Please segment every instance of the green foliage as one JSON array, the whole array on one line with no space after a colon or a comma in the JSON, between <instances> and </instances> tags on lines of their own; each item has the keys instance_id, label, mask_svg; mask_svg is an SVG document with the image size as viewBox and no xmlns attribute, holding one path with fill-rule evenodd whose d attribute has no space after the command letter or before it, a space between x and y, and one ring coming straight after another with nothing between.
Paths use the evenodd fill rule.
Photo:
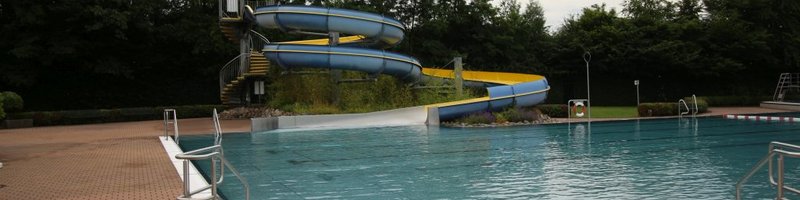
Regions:
<instances>
[{"instance_id":1,"label":"green foliage","mask_svg":"<svg viewBox=\"0 0 800 200\"><path fill-rule=\"evenodd\" d=\"M660 116L674 116L679 114L679 112L685 112L687 111L683 104L679 104L676 102L659 102L657 103L641 103L638 108L638 112L639 116L643 117ZM703 113L707 112L708 108L708 103L698 98L698 107L699 113ZM687 101L688 108L692 110L694 109L694 104Z\"/></svg>"},{"instance_id":2,"label":"green foliage","mask_svg":"<svg viewBox=\"0 0 800 200\"><path fill-rule=\"evenodd\" d=\"M552 102L564 102L580 93L584 71L581 55L587 51L592 53L592 74L603 74L592 82L598 84L615 80L653 80L642 84L642 99L646 101L671 101L689 92L706 95L766 96L779 73L795 71L800 67L800 0L628 0L619 11L604 5L593 5L563 22L563 27L546 27L542 6L535 0L524 6L513 0L502 0L497 5L488 0L409 1L405 0L292 0L283 3L349 8L395 17L407 26L405 40L396 47L388 50L416 56L425 66L442 66L454 56L464 56L469 70L522 72L546 75L553 85L560 84L565 87L553 87ZM52 1L36 0L18 1L0 0L0 49L6 50L0 57L0 88L18 91L25 97L27 110L91 109L117 107L218 103L218 68L237 53L237 48L223 37L218 25L216 1L163 1L159 0L119 1ZM329 79L303 77L298 79L278 80L276 87L304 91L296 94L275 94L270 104L282 107L298 104L338 107L343 112L372 110L442 101L459 97L420 92L397 86L405 84L379 78L379 86L359 87L370 83L354 83L349 93L326 93ZM274 41L308 39L313 37L259 29ZM595 102L621 102L618 94L608 92L594 95ZM591 87L602 91L618 90L622 85L609 85L605 87ZM369 96L370 91L395 92L386 96ZM721 99L723 105L752 105L752 101L728 103ZM343 95L347 100L334 102L333 94ZM374 103L390 99L391 103ZM403 95L415 98L398 98Z\"/></svg>"},{"instance_id":3,"label":"green foliage","mask_svg":"<svg viewBox=\"0 0 800 200\"><path fill-rule=\"evenodd\" d=\"M497 119L492 113L488 112L484 112L480 113L477 113L471 114L461 118L454 120L453 122L457 123L472 124L489 124L493 123L497 121Z\"/></svg>"},{"instance_id":4,"label":"green foliage","mask_svg":"<svg viewBox=\"0 0 800 200\"><path fill-rule=\"evenodd\" d=\"M6 91L1 93L0 94L2 97L0 100L2 103L2 107L5 111L12 112L17 112L23 110L24 106L24 102L22 98L22 97L15 93L10 91Z\"/></svg>"},{"instance_id":5,"label":"green foliage","mask_svg":"<svg viewBox=\"0 0 800 200\"><path fill-rule=\"evenodd\" d=\"M702 97L698 97L698 99L702 99L707 102L709 106L715 106L719 107L728 106L757 106L763 101L767 101L773 98L770 96L706 96Z\"/></svg>"},{"instance_id":6,"label":"green foliage","mask_svg":"<svg viewBox=\"0 0 800 200\"><path fill-rule=\"evenodd\" d=\"M662 102L658 103L641 103L638 108L638 112L640 117L663 116L672 116L678 114L678 104L673 102Z\"/></svg>"},{"instance_id":7,"label":"green foliage","mask_svg":"<svg viewBox=\"0 0 800 200\"><path fill-rule=\"evenodd\" d=\"M4 99L3 95L0 95L0 119L4 119L6 117L6 113L4 112L3 103L3 97Z\"/></svg>"},{"instance_id":8,"label":"green foliage","mask_svg":"<svg viewBox=\"0 0 800 200\"><path fill-rule=\"evenodd\" d=\"M708 111L709 104L708 103L706 99L702 98L698 98L696 99L697 103L698 113L704 113ZM687 105L690 109L694 109L694 101L692 97L684 97L684 101L688 104Z\"/></svg>"},{"instance_id":9,"label":"green foliage","mask_svg":"<svg viewBox=\"0 0 800 200\"><path fill-rule=\"evenodd\" d=\"M569 111L567 105L563 104L540 104L542 105L537 105L536 108L539 109L542 113L551 117L564 118L566 118Z\"/></svg>"},{"instance_id":10,"label":"green foliage","mask_svg":"<svg viewBox=\"0 0 800 200\"><path fill-rule=\"evenodd\" d=\"M58 111L38 111L32 112L12 113L8 115L9 119L33 119L34 125L37 126L62 125L78 124L99 123L147 120L152 120L163 119L163 109L170 108L176 109L178 115L178 119L205 117L211 117L213 109L217 109L221 113L225 107L218 105L191 105L189 106L157 107L123 108L119 109L76 110Z\"/></svg>"},{"instance_id":11,"label":"green foliage","mask_svg":"<svg viewBox=\"0 0 800 200\"><path fill-rule=\"evenodd\" d=\"M301 114L326 114L370 112L453 101L476 97L470 89L465 90L465 95L459 96L454 93L454 88L424 89L414 89L396 78L386 75L380 75L373 81L336 84L330 74L324 73L320 69L319 74L305 75L288 75L276 76L273 83L269 85L271 97L269 106L286 111ZM349 71L343 71L341 79L362 79L367 78L365 73ZM445 83L436 82L426 83L427 86L441 86Z\"/></svg>"}]
</instances>

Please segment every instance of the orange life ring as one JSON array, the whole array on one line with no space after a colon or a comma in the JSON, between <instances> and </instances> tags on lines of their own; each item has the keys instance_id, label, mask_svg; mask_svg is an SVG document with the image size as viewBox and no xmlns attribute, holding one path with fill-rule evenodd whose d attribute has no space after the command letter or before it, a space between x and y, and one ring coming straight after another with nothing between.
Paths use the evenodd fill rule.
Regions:
<instances>
[{"instance_id":1,"label":"orange life ring","mask_svg":"<svg viewBox=\"0 0 800 200\"><path fill-rule=\"evenodd\" d=\"M573 106L573 112L574 112L576 117L582 117L586 114L584 114L586 111L586 107L583 102L575 102ZM577 112L577 107L580 106L581 108L581 112Z\"/></svg>"}]
</instances>

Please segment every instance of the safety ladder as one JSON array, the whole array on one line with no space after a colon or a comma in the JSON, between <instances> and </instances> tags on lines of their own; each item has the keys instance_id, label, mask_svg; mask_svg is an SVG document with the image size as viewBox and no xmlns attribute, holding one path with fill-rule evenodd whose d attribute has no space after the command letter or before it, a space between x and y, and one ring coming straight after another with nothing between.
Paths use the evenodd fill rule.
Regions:
<instances>
[{"instance_id":1,"label":"safety ladder","mask_svg":"<svg viewBox=\"0 0 800 200\"><path fill-rule=\"evenodd\" d=\"M737 182L735 195L737 200L742 199L742 189L745 183L758 171L766 164L768 164L769 183L772 185L777 187L776 195L776 199L784 199L784 192L787 191L800 194L800 190L796 189L796 188L785 185L784 180L784 162L786 157L793 158L800 158L800 146L774 141L769 144L768 154L761 159L754 167ZM776 161L777 165L772 163ZM776 155L778 159L775 159ZM774 173L775 170L777 174Z\"/></svg>"},{"instance_id":2,"label":"safety ladder","mask_svg":"<svg viewBox=\"0 0 800 200\"><path fill-rule=\"evenodd\" d=\"M164 117L163 121L164 129L164 137L167 141L169 137L169 133L172 132L174 136L173 139L176 143L177 144L179 144L179 133L177 116L176 111L175 109L164 109L163 115Z\"/></svg>"},{"instance_id":3,"label":"safety ladder","mask_svg":"<svg viewBox=\"0 0 800 200\"><path fill-rule=\"evenodd\" d=\"M246 200L250 200L250 188L247 181L225 157L222 145L222 132L217 111L218 110L214 109L212 119L215 130L214 133L214 145L176 155L175 158L183 160L184 184L183 194L176 199L181 200L195 200L200 198L194 198L191 196L207 190L211 190L211 197L207 199L221 199L218 190L219 185L223 184L225 171L228 170L234 174L242 185L245 195ZM210 185L195 190L191 190L189 177L191 162L193 160L210 160L211 169L210 172Z\"/></svg>"},{"instance_id":4,"label":"safety ladder","mask_svg":"<svg viewBox=\"0 0 800 200\"><path fill-rule=\"evenodd\" d=\"M787 92L792 89L796 91L800 90L800 73L781 73L773 97L773 101L777 101L779 102L784 101Z\"/></svg>"},{"instance_id":5,"label":"safety ladder","mask_svg":"<svg viewBox=\"0 0 800 200\"><path fill-rule=\"evenodd\" d=\"M682 118L683 115L686 115L691 113L693 118L696 117L696 116L699 111L697 102L696 97L697 96L693 94L692 96L693 104L693 110L691 109L684 99L680 99L678 102L678 110L679 118ZM686 112L682 111L684 109L681 109L681 105L685 108Z\"/></svg>"}]
</instances>

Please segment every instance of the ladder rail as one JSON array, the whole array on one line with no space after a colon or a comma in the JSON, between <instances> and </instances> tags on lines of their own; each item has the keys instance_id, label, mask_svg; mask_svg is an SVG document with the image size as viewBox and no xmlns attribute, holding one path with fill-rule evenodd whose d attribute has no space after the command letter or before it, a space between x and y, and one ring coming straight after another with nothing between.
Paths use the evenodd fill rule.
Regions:
<instances>
[{"instance_id":1,"label":"ladder rail","mask_svg":"<svg viewBox=\"0 0 800 200\"><path fill-rule=\"evenodd\" d=\"M742 190L745 183L757 172L767 164L769 167L768 171L770 184L777 187L776 199L783 199L785 190L793 193L800 194L800 189L799 189L785 185L784 180L784 163L785 157L796 158L800 158L800 146L774 141L769 144L769 150L767 155L765 156L749 171L738 181L735 187L736 191L735 190L736 199L741 200L742 196ZM777 162L777 166L773 164L775 156L778 156ZM777 168L777 178L773 177L775 168Z\"/></svg>"},{"instance_id":2,"label":"ladder rail","mask_svg":"<svg viewBox=\"0 0 800 200\"><path fill-rule=\"evenodd\" d=\"M685 100L681 99L678 102L678 109L679 117L683 118L682 117L682 116L690 113L690 109L689 109L688 105ZM681 112L681 104L686 108L686 112Z\"/></svg>"},{"instance_id":3,"label":"ladder rail","mask_svg":"<svg viewBox=\"0 0 800 200\"><path fill-rule=\"evenodd\" d=\"M212 119L215 130L214 135L214 145L186 152L175 156L175 158L183 160L184 184L183 194L176 198L180 200L195 200L199 199L191 196L210 189L212 194L210 199L221 199L217 191L219 185L224 183L224 176L226 169L235 175L242 186L245 193L245 199L250 200L250 187L248 182L230 162L225 158L222 143L222 139L221 135L222 131L219 121L219 116L216 109L214 109ZM189 173L192 160L210 160L211 166L210 185L195 190L191 190L190 187Z\"/></svg>"},{"instance_id":4,"label":"ladder rail","mask_svg":"<svg viewBox=\"0 0 800 200\"><path fill-rule=\"evenodd\" d=\"M172 126L172 131L174 135L173 139L177 143L175 144L179 144L179 137L180 137L178 125L177 113L175 109L171 109L167 108L169 109L164 109L163 116L164 114L164 121L163 119L164 129L164 133L165 139L166 141L169 136L169 131L170 123Z\"/></svg>"}]
</instances>

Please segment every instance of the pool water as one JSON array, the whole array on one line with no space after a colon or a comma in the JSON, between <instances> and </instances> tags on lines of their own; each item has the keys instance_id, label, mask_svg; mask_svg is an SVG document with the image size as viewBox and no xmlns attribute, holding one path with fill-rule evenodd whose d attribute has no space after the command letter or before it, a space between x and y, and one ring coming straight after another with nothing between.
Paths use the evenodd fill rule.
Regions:
<instances>
[{"instance_id":1,"label":"pool water","mask_svg":"<svg viewBox=\"0 0 800 200\"><path fill-rule=\"evenodd\" d=\"M770 140L800 144L800 124L757 122L708 117L695 119L665 119L591 123L591 133L587 123L497 128L475 128L399 127L309 131L226 134L223 140L226 158L250 181L252 199L730 199L734 198L734 184L766 153ZM751 179L744 189L745 199L763 199L776 197L768 182L765 168ZM243 199L242 187L229 172L221 189L227 199ZM181 146L185 151L211 145L211 136L182 136ZM786 164L787 184L800 187L800 162L789 159ZM204 173L209 173L209 161L196 162Z\"/></svg>"}]
</instances>

